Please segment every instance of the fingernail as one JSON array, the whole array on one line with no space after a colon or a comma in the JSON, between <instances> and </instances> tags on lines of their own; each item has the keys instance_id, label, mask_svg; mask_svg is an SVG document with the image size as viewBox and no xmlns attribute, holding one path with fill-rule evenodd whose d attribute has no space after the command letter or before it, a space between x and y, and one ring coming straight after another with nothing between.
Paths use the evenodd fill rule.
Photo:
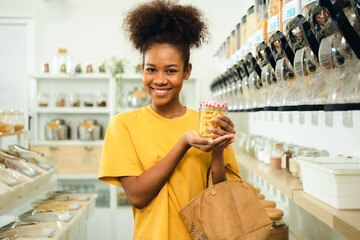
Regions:
<instances>
[{"instance_id":1,"label":"fingernail","mask_svg":"<svg viewBox=\"0 0 360 240\"><path fill-rule=\"evenodd\" d=\"M212 127L209 128L210 131L214 131L216 129Z\"/></svg>"},{"instance_id":2,"label":"fingernail","mask_svg":"<svg viewBox=\"0 0 360 240\"><path fill-rule=\"evenodd\" d=\"M217 122L219 120L217 118L213 118L212 121Z\"/></svg>"},{"instance_id":3,"label":"fingernail","mask_svg":"<svg viewBox=\"0 0 360 240\"><path fill-rule=\"evenodd\" d=\"M208 142L208 144L213 144L213 140L211 139L209 139Z\"/></svg>"}]
</instances>

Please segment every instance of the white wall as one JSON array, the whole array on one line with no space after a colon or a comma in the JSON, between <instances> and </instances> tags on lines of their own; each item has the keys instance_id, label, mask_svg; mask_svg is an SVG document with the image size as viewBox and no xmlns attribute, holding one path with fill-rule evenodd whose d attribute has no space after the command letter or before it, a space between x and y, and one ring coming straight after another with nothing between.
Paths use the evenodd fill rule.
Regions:
<instances>
[{"instance_id":1,"label":"white wall","mask_svg":"<svg viewBox=\"0 0 360 240\"><path fill-rule=\"evenodd\" d=\"M126 11L142 1L136 0L130 1L118 0L0 0L0 16L33 16L35 20L35 32L36 45L34 71L41 71L42 62L51 62L56 49L60 47L67 48L74 63L81 63L84 68L85 63L90 63L94 66L114 56L127 59L129 63L126 72L133 72L133 66L140 62L141 58L128 42L121 29L122 20ZM180 3L192 4L202 9L208 19L212 42L198 50L194 50L192 55L193 71L192 77L198 79L199 99L195 99L197 103L201 99L210 97L209 83L215 78L215 70L212 57L215 52L235 27L250 6L252 1L229 0L225 1L210 0L181 0Z\"/></svg>"}]
</instances>

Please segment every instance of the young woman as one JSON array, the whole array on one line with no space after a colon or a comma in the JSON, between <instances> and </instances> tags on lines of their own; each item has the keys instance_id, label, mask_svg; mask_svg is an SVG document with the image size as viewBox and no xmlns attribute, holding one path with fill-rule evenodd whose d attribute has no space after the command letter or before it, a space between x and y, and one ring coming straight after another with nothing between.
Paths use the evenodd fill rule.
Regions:
<instances>
[{"instance_id":1,"label":"young woman","mask_svg":"<svg viewBox=\"0 0 360 240\"><path fill-rule=\"evenodd\" d=\"M152 239L156 240L171 239L192 239L179 214L179 210L206 188L207 180L207 171L211 167L214 184L233 177L225 175L225 164L234 170L238 172L236 160L231 145L234 141L235 132L233 123L228 117L222 115L212 120L220 125L222 129L212 129L212 138L203 138L198 135L199 123L199 113L187 108L180 103L179 96L184 81L190 78L192 66L189 62L191 47L199 47L207 38L207 29L200 11L192 6L183 6L170 1L156 0L137 6L128 13L124 21L124 26L135 48L139 50L143 57L143 85L152 100L151 105L129 112L120 113L112 118L107 129L98 179L123 188L129 201L133 206L135 224L134 239Z\"/></svg>"}]
</instances>

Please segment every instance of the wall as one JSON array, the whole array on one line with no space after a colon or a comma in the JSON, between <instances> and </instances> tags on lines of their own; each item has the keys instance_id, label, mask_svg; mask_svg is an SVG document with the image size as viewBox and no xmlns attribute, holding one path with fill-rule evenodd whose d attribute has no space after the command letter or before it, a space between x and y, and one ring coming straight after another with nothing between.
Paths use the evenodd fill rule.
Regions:
<instances>
[{"instance_id":1,"label":"wall","mask_svg":"<svg viewBox=\"0 0 360 240\"><path fill-rule=\"evenodd\" d=\"M121 29L122 20L126 11L141 1L137 0L130 1L120 0L104 0L100 1L92 0L0 0L0 16L33 16L35 20L35 39L36 45L34 71L41 71L42 62L51 62L56 49L60 47L67 48L73 63L81 63L83 68L87 62L96 66L105 60L109 59L113 56L124 58L129 62L125 72L134 72L134 66L142 60L126 39ZM209 84L215 76L215 70L212 57L215 52L238 22L247 9L251 5L251 1L228 0L225 5L221 1L181 0L180 3L192 4L202 9L208 20L211 37L210 43L198 50L194 50L192 54L193 71L192 77L198 80L198 91L196 102L210 96Z\"/></svg>"}]
</instances>

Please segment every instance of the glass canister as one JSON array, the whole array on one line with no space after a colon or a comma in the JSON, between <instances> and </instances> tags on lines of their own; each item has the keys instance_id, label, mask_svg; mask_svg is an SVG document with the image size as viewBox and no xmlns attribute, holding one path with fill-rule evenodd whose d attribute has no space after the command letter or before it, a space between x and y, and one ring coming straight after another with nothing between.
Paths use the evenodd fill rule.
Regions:
<instances>
[{"instance_id":1,"label":"glass canister","mask_svg":"<svg viewBox=\"0 0 360 240\"><path fill-rule=\"evenodd\" d=\"M254 35L254 44L255 50L258 45L262 42L268 43L267 25L268 17L267 6L268 8L268 1L266 0L255 0L255 9L256 29Z\"/></svg>"},{"instance_id":2,"label":"glass canister","mask_svg":"<svg viewBox=\"0 0 360 240\"><path fill-rule=\"evenodd\" d=\"M95 99L95 95L92 93L85 93L83 96L84 106L87 107L93 107L94 105Z\"/></svg>"},{"instance_id":3,"label":"glass canister","mask_svg":"<svg viewBox=\"0 0 360 240\"><path fill-rule=\"evenodd\" d=\"M63 48L58 48L53 60L53 72L56 73L65 73L69 72L71 67L70 65L70 61L69 57L67 53L67 49Z\"/></svg>"},{"instance_id":4,"label":"glass canister","mask_svg":"<svg viewBox=\"0 0 360 240\"><path fill-rule=\"evenodd\" d=\"M277 31L283 32L282 19L282 14L283 0L269 0L268 9L268 34L268 36L269 40L272 35Z\"/></svg>"},{"instance_id":5,"label":"glass canister","mask_svg":"<svg viewBox=\"0 0 360 240\"><path fill-rule=\"evenodd\" d=\"M4 111L0 109L0 135L2 135L4 131L5 125L4 115Z\"/></svg>"},{"instance_id":6,"label":"glass canister","mask_svg":"<svg viewBox=\"0 0 360 240\"><path fill-rule=\"evenodd\" d=\"M80 95L79 93L71 92L69 95L69 103L70 107L80 107Z\"/></svg>"},{"instance_id":7,"label":"glass canister","mask_svg":"<svg viewBox=\"0 0 360 240\"><path fill-rule=\"evenodd\" d=\"M49 103L49 94L45 92L39 92L38 95L37 99L38 103L38 106L41 107L48 107Z\"/></svg>"},{"instance_id":8,"label":"glass canister","mask_svg":"<svg viewBox=\"0 0 360 240\"><path fill-rule=\"evenodd\" d=\"M61 92L59 92L55 94L55 106L58 107L64 107L65 105L65 94Z\"/></svg>"},{"instance_id":9,"label":"glass canister","mask_svg":"<svg viewBox=\"0 0 360 240\"><path fill-rule=\"evenodd\" d=\"M283 150L283 143L280 143L278 142L273 144L271 154L271 164L270 162L271 167L278 169L281 169L281 159L284 151Z\"/></svg>"},{"instance_id":10,"label":"glass canister","mask_svg":"<svg viewBox=\"0 0 360 240\"><path fill-rule=\"evenodd\" d=\"M255 13L254 5L248 9L246 17L247 19L246 39L247 48L247 52L250 53L255 54L254 43L254 36L256 28L256 24Z\"/></svg>"},{"instance_id":11,"label":"glass canister","mask_svg":"<svg viewBox=\"0 0 360 240\"><path fill-rule=\"evenodd\" d=\"M98 92L97 95L97 106L100 107L106 107L107 103L107 94L102 92Z\"/></svg>"},{"instance_id":12,"label":"glass canister","mask_svg":"<svg viewBox=\"0 0 360 240\"><path fill-rule=\"evenodd\" d=\"M247 32L247 19L246 15L244 15L241 20L240 40L241 42L241 57L244 57L247 53Z\"/></svg>"},{"instance_id":13,"label":"glass canister","mask_svg":"<svg viewBox=\"0 0 360 240\"><path fill-rule=\"evenodd\" d=\"M23 110L15 110L14 113L14 130L16 131L20 131L24 129L24 123L25 119L24 118L24 114Z\"/></svg>"},{"instance_id":14,"label":"glass canister","mask_svg":"<svg viewBox=\"0 0 360 240\"><path fill-rule=\"evenodd\" d=\"M11 110L4 110L3 112L3 116L4 126L3 133L10 133L14 132L15 128L15 121L14 114L14 110L10 109Z\"/></svg>"},{"instance_id":15,"label":"glass canister","mask_svg":"<svg viewBox=\"0 0 360 240\"><path fill-rule=\"evenodd\" d=\"M206 137L211 138L211 133L210 128L220 128L220 127L217 123L213 122L213 118L217 117L219 114L226 115L228 110L228 108L227 103L221 101L207 100L202 100L204 101L200 101L200 106L199 110L200 118L200 122L199 135L202 137Z\"/></svg>"},{"instance_id":16,"label":"glass canister","mask_svg":"<svg viewBox=\"0 0 360 240\"><path fill-rule=\"evenodd\" d=\"M289 238L289 228L287 224L283 221L282 222L282 218L284 214L282 210L275 208L265 208L266 211L273 223L269 234L266 239L267 240L288 240Z\"/></svg>"}]
</instances>

